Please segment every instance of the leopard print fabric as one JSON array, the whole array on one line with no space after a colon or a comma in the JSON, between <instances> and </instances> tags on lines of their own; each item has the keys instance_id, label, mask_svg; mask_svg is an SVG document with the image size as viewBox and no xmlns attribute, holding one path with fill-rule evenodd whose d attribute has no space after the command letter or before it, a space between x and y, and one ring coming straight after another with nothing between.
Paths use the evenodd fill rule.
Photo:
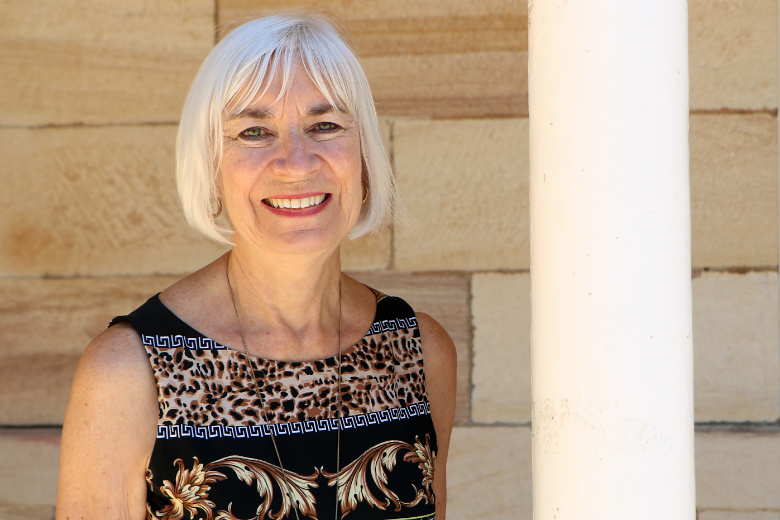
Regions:
<instances>
[{"instance_id":1,"label":"leopard print fabric","mask_svg":"<svg viewBox=\"0 0 780 520\"><path fill-rule=\"evenodd\" d=\"M250 374L245 354L222 346L191 329L179 334L141 334L157 380L160 425L193 424L207 426L218 424L227 426L250 425L268 422L277 423L318 420L333 416L339 399L336 390L338 378L338 357L310 362L285 362L251 358L250 363L261 386L259 393ZM413 315L401 319L379 320L383 295L379 295L377 319L363 339L342 354L342 376L341 399L343 416L363 414L427 401L419 330ZM187 327L157 300L154 304L158 311L166 312Z\"/></svg>"}]
</instances>

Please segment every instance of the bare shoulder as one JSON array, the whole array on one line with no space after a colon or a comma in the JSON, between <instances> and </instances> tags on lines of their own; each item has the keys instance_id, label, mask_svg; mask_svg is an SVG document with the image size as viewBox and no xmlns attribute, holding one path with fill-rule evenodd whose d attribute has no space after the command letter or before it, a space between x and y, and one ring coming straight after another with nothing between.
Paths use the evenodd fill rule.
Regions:
<instances>
[{"instance_id":1,"label":"bare shoulder","mask_svg":"<svg viewBox=\"0 0 780 520\"><path fill-rule=\"evenodd\" d=\"M421 337L424 359L425 357L426 372L431 361L436 365L443 365L454 370L457 362L457 355L454 343L449 335L443 327L433 318L429 315L424 313L416 313Z\"/></svg>"},{"instance_id":2,"label":"bare shoulder","mask_svg":"<svg viewBox=\"0 0 780 520\"><path fill-rule=\"evenodd\" d=\"M147 431L154 432L157 414L156 385L150 363L136 331L129 325L119 324L104 331L88 344L79 362L74 378L64 425L64 438L69 440L69 434L77 432L81 435L101 437L95 442L110 442L114 435L133 435Z\"/></svg>"},{"instance_id":3,"label":"bare shoulder","mask_svg":"<svg viewBox=\"0 0 780 520\"><path fill-rule=\"evenodd\" d=\"M454 343L442 326L427 314L417 312L418 324L420 330L426 386L437 434L441 437L446 434L447 438L452 428L454 416L456 388L457 355Z\"/></svg>"},{"instance_id":4,"label":"bare shoulder","mask_svg":"<svg viewBox=\"0 0 780 520\"><path fill-rule=\"evenodd\" d=\"M117 422L136 421L141 426L148 426L151 417L156 424L157 408L157 394L154 376L147 354L138 334L129 324L118 324L104 331L88 344L80 360L74 379L68 413L83 413L84 409L93 407L91 421L98 421L116 415L111 421ZM74 409L80 401L84 406L78 411Z\"/></svg>"},{"instance_id":5,"label":"bare shoulder","mask_svg":"<svg viewBox=\"0 0 780 520\"><path fill-rule=\"evenodd\" d=\"M120 324L106 330L93 340L85 349L76 371L63 427L61 446L60 471L57 505L57 518L134 518L143 513L145 500L145 470L154 445L158 411L155 382L151 367L138 335L129 325Z\"/></svg>"},{"instance_id":6,"label":"bare shoulder","mask_svg":"<svg viewBox=\"0 0 780 520\"><path fill-rule=\"evenodd\" d=\"M100 380L105 379L104 383L115 384L117 376L121 379L142 379L153 374L138 333L128 324L120 323L105 330L89 343L82 355L77 371L77 377Z\"/></svg>"}]
</instances>

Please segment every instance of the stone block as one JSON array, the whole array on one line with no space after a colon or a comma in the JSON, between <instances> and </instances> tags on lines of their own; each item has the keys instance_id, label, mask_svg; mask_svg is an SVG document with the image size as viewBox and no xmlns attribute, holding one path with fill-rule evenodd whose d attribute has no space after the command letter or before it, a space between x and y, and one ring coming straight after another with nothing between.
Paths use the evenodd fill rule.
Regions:
<instances>
[{"instance_id":1,"label":"stone block","mask_svg":"<svg viewBox=\"0 0 780 520\"><path fill-rule=\"evenodd\" d=\"M357 3L350 0L335 0L316 7L337 20L344 26L364 66L380 114L443 118L527 116L527 2L523 0L485 0L479 3L468 0L454 0L446 2L421 2L414 0L381 0ZM222 35L240 22L278 9L309 8L312 4L307 0L224 0L219 3L218 18Z\"/></svg>"},{"instance_id":2,"label":"stone block","mask_svg":"<svg viewBox=\"0 0 780 520\"><path fill-rule=\"evenodd\" d=\"M526 273L510 274L490 273L486 274L474 274L472 278L472 315L474 330L473 347L474 355L472 405L472 419L478 423L528 423L531 419L531 379L530 346L531 313L530 302L530 275Z\"/></svg>"},{"instance_id":3,"label":"stone block","mask_svg":"<svg viewBox=\"0 0 780 520\"><path fill-rule=\"evenodd\" d=\"M0 368L0 425L53 425L62 423L68 399L73 375L81 353L88 342L106 327L112 317L130 312L149 297L175 281L173 277L148 277L144 278L38 279L0 279L0 359L4 360Z\"/></svg>"},{"instance_id":4,"label":"stone block","mask_svg":"<svg viewBox=\"0 0 780 520\"><path fill-rule=\"evenodd\" d=\"M691 116L690 127L692 243L692 263L698 267L763 266L778 265L778 166L777 117L765 114L712 114Z\"/></svg>"},{"instance_id":5,"label":"stone block","mask_svg":"<svg viewBox=\"0 0 780 520\"><path fill-rule=\"evenodd\" d=\"M4 520L54 520L54 506L50 505L32 506L4 506L0 505L0 517Z\"/></svg>"},{"instance_id":6,"label":"stone block","mask_svg":"<svg viewBox=\"0 0 780 520\"><path fill-rule=\"evenodd\" d=\"M442 55L398 56L386 56L366 57L362 62L371 86L378 112L386 115L424 117L440 119L506 117L528 117L527 70L527 52L490 52L450 53ZM398 88L399 78L404 78L404 88Z\"/></svg>"},{"instance_id":7,"label":"stone block","mask_svg":"<svg viewBox=\"0 0 780 520\"><path fill-rule=\"evenodd\" d=\"M0 129L0 154L4 159L3 171L4 183L0 195L0 275L33 276L96 276L188 273L216 258L224 249L203 238L187 225L182 212L175 184L174 155L175 126L170 125L135 126L28 129Z\"/></svg>"},{"instance_id":8,"label":"stone block","mask_svg":"<svg viewBox=\"0 0 780 520\"><path fill-rule=\"evenodd\" d=\"M699 511L697 515L697 520L780 520L780 512L762 511L712 511L707 510L703 511Z\"/></svg>"},{"instance_id":9,"label":"stone block","mask_svg":"<svg viewBox=\"0 0 780 520\"><path fill-rule=\"evenodd\" d=\"M394 125L393 143L397 180L401 195L411 214L413 224L396 226L394 244L394 267L400 270L472 270L527 269L529 265L528 163L528 119L480 120L439 121L399 120Z\"/></svg>"},{"instance_id":10,"label":"stone block","mask_svg":"<svg viewBox=\"0 0 780 520\"><path fill-rule=\"evenodd\" d=\"M452 520L483 519L532 520L531 491L531 433L529 427L492 426L488 427L458 427L454 429L449 453L447 477L448 483L447 518Z\"/></svg>"},{"instance_id":11,"label":"stone block","mask_svg":"<svg viewBox=\"0 0 780 520\"><path fill-rule=\"evenodd\" d=\"M373 235L367 235L355 240L345 239L342 243L341 255L342 269L352 271L376 271L388 269L391 255L392 232L390 229L386 229L380 233Z\"/></svg>"},{"instance_id":12,"label":"stone block","mask_svg":"<svg viewBox=\"0 0 780 520\"><path fill-rule=\"evenodd\" d=\"M705 272L692 280L695 384L695 416L697 421L776 421L780 416L780 352L778 348L778 274L774 272L751 272L744 274Z\"/></svg>"},{"instance_id":13,"label":"stone block","mask_svg":"<svg viewBox=\"0 0 780 520\"><path fill-rule=\"evenodd\" d=\"M777 60L778 56L777 33L777 4L775 0L690 0L689 5L689 42L690 104L692 109L772 109L777 107Z\"/></svg>"},{"instance_id":14,"label":"stone block","mask_svg":"<svg viewBox=\"0 0 780 520\"><path fill-rule=\"evenodd\" d=\"M0 429L0 506L50 506L55 504L59 458L60 429ZM41 512L32 507L31 512L37 515Z\"/></svg>"},{"instance_id":15,"label":"stone block","mask_svg":"<svg viewBox=\"0 0 780 520\"><path fill-rule=\"evenodd\" d=\"M407 274L389 273L351 273L356 279L387 294L404 298L417 312L423 312L430 315L440 323L452 338L457 350L458 359L455 420L457 425L470 422L471 352L471 330L469 312L469 284L468 277L460 274L444 273Z\"/></svg>"},{"instance_id":16,"label":"stone block","mask_svg":"<svg viewBox=\"0 0 780 520\"><path fill-rule=\"evenodd\" d=\"M66 2L32 2L24 0L3 0L0 27L0 125L17 126L82 123L174 122L178 120L186 92L201 62L214 44L214 2L210 0L133 1L99 0L73 0Z\"/></svg>"},{"instance_id":17,"label":"stone block","mask_svg":"<svg viewBox=\"0 0 780 520\"><path fill-rule=\"evenodd\" d=\"M727 510L780 510L780 463L780 432L756 433L722 432L696 432L696 487L698 508L702 510L712 509Z\"/></svg>"}]
</instances>

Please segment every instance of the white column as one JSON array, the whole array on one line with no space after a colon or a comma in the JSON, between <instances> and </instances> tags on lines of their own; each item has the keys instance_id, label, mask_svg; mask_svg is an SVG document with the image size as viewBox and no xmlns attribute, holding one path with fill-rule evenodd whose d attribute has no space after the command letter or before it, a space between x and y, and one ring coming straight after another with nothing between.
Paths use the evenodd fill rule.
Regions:
<instances>
[{"instance_id":1,"label":"white column","mask_svg":"<svg viewBox=\"0 0 780 520\"><path fill-rule=\"evenodd\" d=\"M535 520L695 519L695 493L693 451L693 401L688 134L687 2L683 0L529 0L529 77L533 407L533 502Z\"/></svg>"}]
</instances>

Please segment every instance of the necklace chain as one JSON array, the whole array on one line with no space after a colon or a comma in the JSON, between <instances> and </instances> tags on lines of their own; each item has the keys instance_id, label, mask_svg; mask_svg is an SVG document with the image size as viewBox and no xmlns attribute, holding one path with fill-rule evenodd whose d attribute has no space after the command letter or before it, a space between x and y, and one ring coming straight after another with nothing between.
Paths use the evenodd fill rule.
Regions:
<instances>
[{"instance_id":1,"label":"necklace chain","mask_svg":"<svg viewBox=\"0 0 780 520\"><path fill-rule=\"evenodd\" d=\"M338 301L339 305L338 318L338 347L337 404L336 414L337 428L336 467L336 501L334 519L339 519L339 502L338 498L340 465L341 409L342 364L341 331L341 283L339 279L339 296ZM239 331L247 361L247 370L250 374L261 403L261 412L266 423L270 426L270 422L263 395L260 391L260 386L251 363L251 359L246 341L229 275L229 256L228 258L226 272L227 283ZM297 506L292 504L291 485L286 471L283 465L279 450L276 442L273 428L270 428L272 444L287 488L286 493L291 502L296 520L300 520Z\"/></svg>"}]
</instances>

